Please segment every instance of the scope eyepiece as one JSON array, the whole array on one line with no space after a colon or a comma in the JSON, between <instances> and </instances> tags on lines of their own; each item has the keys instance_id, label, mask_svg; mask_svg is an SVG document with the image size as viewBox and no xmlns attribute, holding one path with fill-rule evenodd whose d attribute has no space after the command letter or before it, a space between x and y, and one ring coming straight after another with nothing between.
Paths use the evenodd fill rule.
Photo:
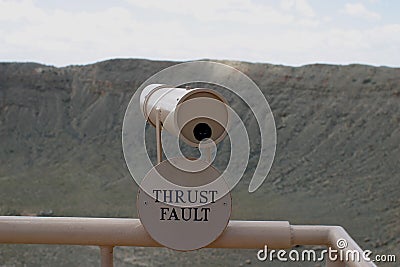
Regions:
<instances>
[{"instance_id":1,"label":"scope eyepiece","mask_svg":"<svg viewBox=\"0 0 400 267\"><path fill-rule=\"evenodd\" d=\"M210 126L206 123L199 123L194 127L193 131L194 137L197 139L195 140L201 141L205 139L210 138L212 135L212 130Z\"/></svg>"}]
</instances>

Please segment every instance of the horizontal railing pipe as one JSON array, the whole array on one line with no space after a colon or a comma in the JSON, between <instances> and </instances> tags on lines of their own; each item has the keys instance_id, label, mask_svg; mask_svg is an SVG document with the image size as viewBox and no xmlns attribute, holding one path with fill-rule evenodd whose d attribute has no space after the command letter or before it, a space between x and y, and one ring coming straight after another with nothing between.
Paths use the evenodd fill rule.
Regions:
<instances>
[{"instance_id":1,"label":"horizontal railing pipe","mask_svg":"<svg viewBox=\"0 0 400 267\"><path fill-rule=\"evenodd\" d=\"M105 218L52 217L35 217L5 216L0 218L0 243L41 244L95 245L100 246L130 246L157 247L161 246L150 237L144 228L139 219ZM230 221L227 227L220 237L207 247L220 248L261 248L266 244L272 248L291 248L290 226L288 222L272 221Z\"/></svg>"},{"instance_id":2,"label":"horizontal railing pipe","mask_svg":"<svg viewBox=\"0 0 400 267\"><path fill-rule=\"evenodd\" d=\"M107 254L112 255L112 247L121 246L161 247L161 245L152 239L138 219L106 218L51 217L4 216L0 216L0 243L19 244L53 244L76 245L96 245L102 247L102 254L107 260ZM296 245L323 245L335 249L339 249L337 243L339 239L344 239L348 244L342 251L355 250L362 255L363 251L341 226L319 226L291 225L286 221L230 221L222 234L213 242L206 247L213 248L231 248L254 249L263 249L266 244L269 249L289 249ZM374 263L366 261L361 257L359 262L349 261L345 263L351 267L375 267ZM341 263L327 262L329 266L345 266Z\"/></svg>"}]
</instances>

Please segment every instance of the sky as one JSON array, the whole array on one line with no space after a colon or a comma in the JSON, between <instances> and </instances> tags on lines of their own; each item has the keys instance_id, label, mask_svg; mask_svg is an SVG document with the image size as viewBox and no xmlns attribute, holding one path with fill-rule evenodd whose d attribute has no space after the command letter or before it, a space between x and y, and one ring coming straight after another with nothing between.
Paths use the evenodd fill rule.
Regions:
<instances>
[{"instance_id":1,"label":"sky","mask_svg":"<svg viewBox=\"0 0 400 267\"><path fill-rule=\"evenodd\" d=\"M298 66L315 63L344 64L358 63L380 66L400 67L400 1L396 0L253 0L204 0L200 1L168 0L90 0L70 1L56 0L0 0L0 62L36 62L58 66L86 64L113 58L139 58L180 61L204 59L236 60Z\"/></svg>"}]
</instances>

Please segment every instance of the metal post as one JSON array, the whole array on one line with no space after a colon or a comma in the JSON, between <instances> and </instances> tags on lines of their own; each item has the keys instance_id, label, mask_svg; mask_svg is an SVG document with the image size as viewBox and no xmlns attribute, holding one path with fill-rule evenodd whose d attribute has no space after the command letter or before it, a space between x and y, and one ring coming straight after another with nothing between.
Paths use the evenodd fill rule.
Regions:
<instances>
[{"instance_id":1,"label":"metal post","mask_svg":"<svg viewBox=\"0 0 400 267\"><path fill-rule=\"evenodd\" d=\"M156 133L157 151L157 162L158 164L161 163L162 159L162 150L161 133L162 130L160 117L161 115L161 110L160 108L156 108Z\"/></svg>"},{"instance_id":2,"label":"metal post","mask_svg":"<svg viewBox=\"0 0 400 267\"><path fill-rule=\"evenodd\" d=\"M211 163L212 156L211 153L212 155L211 148L212 147L208 147L207 149L206 147L207 155L207 159L208 163Z\"/></svg>"},{"instance_id":3,"label":"metal post","mask_svg":"<svg viewBox=\"0 0 400 267\"><path fill-rule=\"evenodd\" d=\"M113 267L113 246L100 246L101 260L101 267Z\"/></svg>"},{"instance_id":4,"label":"metal post","mask_svg":"<svg viewBox=\"0 0 400 267\"><path fill-rule=\"evenodd\" d=\"M345 262L339 260L333 261L329 259L329 256L326 261L326 267L344 267L346 266Z\"/></svg>"},{"instance_id":5,"label":"metal post","mask_svg":"<svg viewBox=\"0 0 400 267\"><path fill-rule=\"evenodd\" d=\"M326 255L326 267L344 267L346 266L345 262L340 259L339 256L339 252L338 254L337 252L332 255L335 257L337 257L331 259L327 253ZM331 246L328 246L328 248L335 250L335 248Z\"/></svg>"}]
</instances>

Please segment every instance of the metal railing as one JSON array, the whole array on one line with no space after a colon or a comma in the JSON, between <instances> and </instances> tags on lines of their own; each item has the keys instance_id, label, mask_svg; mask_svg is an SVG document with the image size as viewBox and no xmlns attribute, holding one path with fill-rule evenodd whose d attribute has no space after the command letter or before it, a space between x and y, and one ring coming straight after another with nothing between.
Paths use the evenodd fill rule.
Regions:
<instances>
[{"instance_id":1,"label":"metal railing","mask_svg":"<svg viewBox=\"0 0 400 267\"><path fill-rule=\"evenodd\" d=\"M4 216L0 216L0 243L7 244L53 244L76 245L95 245L100 247L102 267L113 267L113 247L120 246L160 247L161 245L154 241L145 230L139 219L105 218L52 217ZM344 253L348 250L356 251L362 255L362 250L341 226L321 226L291 225L286 221L230 221L224 232L213 242L207 248L227 248L262 249L266 245L270 249L289 249L296 245L323 245L337 250L341 249ZM353 266L358 267L371 267L376 265L360 257L360 261L338 261L326 260L326 266L335 267ZM339 239L347 240L347 246L342 249L336 245Z\"/></svg>"}]
</instances>

